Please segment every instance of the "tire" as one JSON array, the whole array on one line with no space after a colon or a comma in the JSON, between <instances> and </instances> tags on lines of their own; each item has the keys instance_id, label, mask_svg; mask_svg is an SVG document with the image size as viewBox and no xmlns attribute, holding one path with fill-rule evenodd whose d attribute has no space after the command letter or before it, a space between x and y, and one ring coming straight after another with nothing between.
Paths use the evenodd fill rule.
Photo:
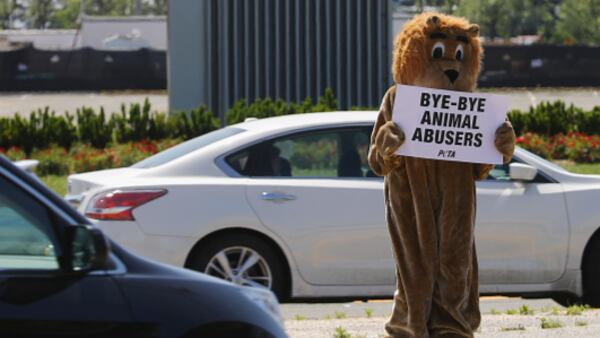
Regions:
<instances>
[{"instance_id":1,"label":"tire","mask_svg":"<svg viewBox=\"0 0 600 338\"><path fill-rule=\"evenodd\" d=\"M582 300L576 296L572 294L568 293L562 293L558 294L552 295L551 299L555 301L557 303L564 307L568 307L574 305L578 305L582 304Z\"/></svg>"},{"instance_id":2,"label":"tire","mask_svg":"<svg viewBox=\"0 0 600 338\"><path fill-rule=\"evenodd\" d=\"M600 260L600 238L596 237L590 245L590 246L586 251L583 261L582 267L583 287L583 302L595 308L600 307L600 267L598 263Z\"/></svg>"},{"instance_id":3,"label":"tire","mask_svg":"<svg viewBox=\"0 0 600 338\"><path fill-rule=\"evenodd\" d=\"M201 247L197 247L192 254L187 268L208 274L212 276L230 281L237 285L265 287L273 291L280 301L287 299L289 295L290 283L284 262L277 250L273 248L270 244L256 236L248 234L230 234L214 238ZM244 262L249 265L245 270L238 273L239 268L244 268ZM227 264L231 273L227 273Z\"/></svg>"}]
</instances>

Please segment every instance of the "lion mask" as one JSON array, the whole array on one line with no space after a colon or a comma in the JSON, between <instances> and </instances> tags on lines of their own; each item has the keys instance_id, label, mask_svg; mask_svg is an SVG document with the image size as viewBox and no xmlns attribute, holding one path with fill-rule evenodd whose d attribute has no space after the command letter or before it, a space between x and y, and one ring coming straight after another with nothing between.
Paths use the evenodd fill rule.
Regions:
<instances>
[{"instance_id":1,"label":"lion mask","mask_svg":"<svg viewBox=\"0 0 600 338\"><path fill-rule=\"evenodd\" d=\"M471 24L464 19L436 13L424 13L417 16L403 26L402 31L396 36L393 57L392 71L395 83L433 88L463 91L473 91L476 86L476 82L480 67L482 52L481 44L479 38L479 25Z\"/></svg>"}]
</instances>

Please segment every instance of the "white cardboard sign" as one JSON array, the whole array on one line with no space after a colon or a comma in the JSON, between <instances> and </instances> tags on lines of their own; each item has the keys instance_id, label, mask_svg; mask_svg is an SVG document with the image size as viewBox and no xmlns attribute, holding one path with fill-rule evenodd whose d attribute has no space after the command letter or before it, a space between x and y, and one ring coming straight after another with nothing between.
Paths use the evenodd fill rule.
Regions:
<instances>
[{"instance_id":1,"label":"white cardboard sign","mask_svg":"<svg viewBox=\"0 0 600 338\"><path fill-rule=\"evenodd\" d=\"M397 85L392 119L405 133L405 141L395 154L433 159L478 163L502 164L502 155L495 147L494 143L496 130L505 120L508 105L506 97L499 95L463 92L402 85Z\"/></svg>"}]
</instances>

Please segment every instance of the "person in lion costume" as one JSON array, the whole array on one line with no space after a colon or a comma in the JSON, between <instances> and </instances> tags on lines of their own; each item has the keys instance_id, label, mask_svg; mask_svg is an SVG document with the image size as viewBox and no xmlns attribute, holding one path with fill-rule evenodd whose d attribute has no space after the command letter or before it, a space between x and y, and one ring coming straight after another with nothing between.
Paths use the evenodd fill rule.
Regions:
<instances>
[{"instance_id":1,"label":"person in lion costume","mask_svg":"<svg viewBox=\"0 0 600 338\"><path fill-rule=\"evenodd\" d=\"M384 177L384 193L386 217L396 263L397 284L392 315L384 327L391 337L472 337L480 322L478 279L478 269L474 239L474 227L476 204L475 181L486 178L493 165L427 159L394 155L405 139L402 129L392 121L396 86L392 86L385 94L372 135L368 159L374 173ZM479 27L463 19L436 13L422 13L406 23L395 41L392 69L394 80L397 84L470 92L475 89L481 61L482 50L478 35ZM515 146L515 133L507 119L495 132L495 145L506 164L511 160Z\"/></svg>"}]
</instances>

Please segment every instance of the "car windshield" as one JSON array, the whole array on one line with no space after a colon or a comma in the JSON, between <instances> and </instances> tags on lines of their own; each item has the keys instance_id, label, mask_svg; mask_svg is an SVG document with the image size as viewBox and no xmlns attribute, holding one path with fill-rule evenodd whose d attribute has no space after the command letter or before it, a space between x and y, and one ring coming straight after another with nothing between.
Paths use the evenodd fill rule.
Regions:
<instances>
[{"instance_id":1,"label":"car windshield","mask_svg":"<svg viewBox=\"0 0 600 338\"><path fill-rule=\"evenodd\" d=\"M187 141L147 158L133 165L134 168L150 168L165 164L166 163L213 143L245 131L244 129L231 127L227 127L225 128L216 130Z\"/></svg>"}]
</instances>

